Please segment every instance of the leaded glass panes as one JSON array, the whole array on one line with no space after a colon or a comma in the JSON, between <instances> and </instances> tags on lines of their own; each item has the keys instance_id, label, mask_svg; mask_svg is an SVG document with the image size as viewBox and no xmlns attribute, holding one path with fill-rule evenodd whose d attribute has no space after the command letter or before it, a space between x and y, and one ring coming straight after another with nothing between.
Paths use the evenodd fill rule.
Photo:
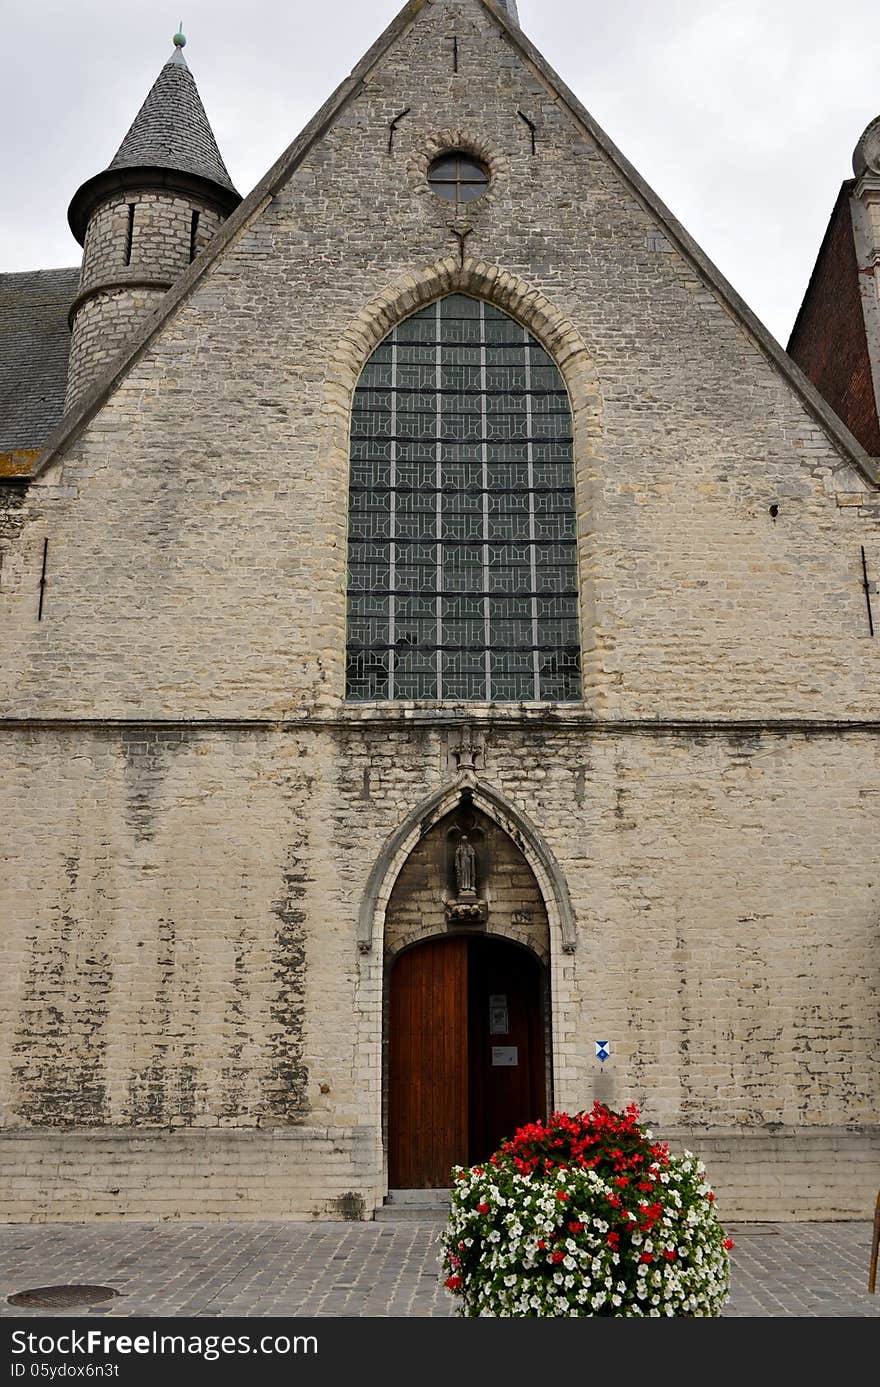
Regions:
<instances>
[{"instance_id":1,"label":"leaded glass panes","mask_svg":"<svg viewBox=\"0 0 880 1387\"><path fill-rule=\"evenodd\" d=\"M447 201L468 202L482 196L488 186L488 171L482 162L460 151L451 151L432 162L428 174L429 185L438 196Z\"/></svg>"},{"instance_id":2,"label":"leaded glass panes","mask_svg":"<svg viewBox=\"0 0 880 1387\"><path fill-rule=\"evenodd\" d=\"M347 696L354 700L578 700L581 692L577 593L571 413L565 388L555 364L525 329L495 307L465 295L450 295L402 322L370 357L354 397L351 439Z\"/></svg>"}]
</instances>

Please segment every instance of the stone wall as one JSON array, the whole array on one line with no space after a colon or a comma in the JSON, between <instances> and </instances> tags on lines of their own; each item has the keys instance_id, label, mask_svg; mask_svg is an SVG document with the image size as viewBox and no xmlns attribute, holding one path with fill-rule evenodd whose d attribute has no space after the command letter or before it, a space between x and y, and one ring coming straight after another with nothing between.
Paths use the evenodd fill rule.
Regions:
<instances>
[{"instance_id":1,"label":"stone wall","mask_svg":"<svg viewBox=\"0 0 880 1387\"><path fill-rule=\"evenodd\" d=\"M278 1176L260 1132L272 1130L315 1130L374 1133L370 1170L342 1162L335 1193L381 1190L382 992L389 958L380 936L367 954L357 950L357 919L367 880L384 844L413 806L450 783L442 725L380 731L362 715L356 720L281 729L23 730L3 736L3 1000L4 1030L13 1040L1 1071L6 1159L38 1160L58 1218L72 1209L52 1163L76 1147L80 1130L113 1132L112 1161L140 1161L149 1133L237 1130L243 1141L230 1148L208 1141L180 1205L196 1217L221 1148L267 1163L260 1179L268 1190ZM877 742L868 735L615 734L575 726L523 728L490 720L480 731L481 763L474 785L496 787L538 827L568 883L578 926L577 949L568 955L557 933L550 938L553 1105L568 1108L636 1100L653 1126L719 1142L719 1189L744 1190L762 1175L737 1164L736 1132L753 1144L785 1132L807 1133L821 1162L828 1142L868 1151L878 1102L876 1028L880 991L876 944L878 889L871 854L875 828ZM823 1194L837 1213L864 1214L870 1162L842 1169ZM325 1207L322 1163L296 1177L299 1214ZM777 1207L797 1217L809 1195L810 1161L804 1161ZM392 895L386 920L390 948L403 918ZM613 1059L603 1068L595 1059L594 1039L610 1039ZM96 1143L95 1178L110 1180Z\"/></svg>"},{"instance_id":2,"label":"stone wall","mask_svg":"<svg viewBox=\"0 0 880 1387\"><path fill-rule=\"evenodd\" d=\"M224 218L213 206L201 200L168 194L144 192L118 195L99 206L91 217L86 234L79 294L72 312L72 333L66 406L69 411L95 381L102 369L117 356L143 320L156 309L164 294L212 238Z\"/></svg>"},{"instance_id":3,"label":"stone wall","mask_svg":"<svg viewBox=\"0 0 880 1387\"><path fill-rule=\"evenodd\" d=\"M0 523L0 788L3 943L3 1149L43 1183L18 1216L146 1215L166 1176L163 1211L212 1216L220 1206L207 1192L221 1164L227 1191L258 1163L266 1211L326 1212L325 1154L335 1160L331 1199L361 1191L369 1209L381 1190L381 1069L385 910L394 881L382 881L365 936L359 926L373 871L394 836L422 802L467 784L490 819L497 791L537 881L568 883L570 919L542 885L549 929L554 1104L637 1100L657 1129L716 1134L730 1189L758 1191L763 1151L789 1150L776 1136L809 1130L816 1159L794 1159L780 1214L802 1215L818 1170L828 1211L864 1217L877 1114L878 896L876 861L878 643L869 637L859 549L880 565L877 495L533 66L519 58L479 5L425 3L286 184L263 201L136 360L99 412L23 497L5 497ZM554 353L571 392L575 434L585 695L583 705L347 707L344 702L348 409L359 366L396 318L451 289L482 294L524 322ZM429 157L450 140L480 150L492 173L491 191L460 219L425 187ZM450 765L449 733L470 726L476 739L472 772ZM90 1150L92 1185L117 1203L75 1204L70 1193ZM278 1192L297 1151L297 1196ZM594 1058L596 1037L613 1043L605 1069ZM860 1166L834 1165L834 1153L859 1151Z\"/></svg>"},{"instance_id":4,"label":"stone wall","mask_svg":"<svg viewBox=\"0 0 880 1387\"><path fill-rule=\"evenodd\" d=\"M288 182L236 237L44 482L73 489L57 504L41 485L32 488L23 542L4 558L2 688L3 706L51 715L277 716L343 699L347 450L344 435L352 372L338 354L369 303L387 325L444 284L496 296L544 339L582 342L592 366L559 364L581 402L577 457L582 563L582 634L589 701L603 717L874 717L878 643L870 641L861 578L860 543L872 568L880 561L876 494L841 456L788 384L630 192L596 146L476 7L429 4ZM429 155L457 129L474 132L494 168L491 192L469 207L464 270L449 223L454 214L423 185ZM38 632L27 615L33 562L50 537L46 619ZM460 71L453 72L448 35L460 19ZM529 313L540 298L556 315L541 328ZM517 108L539 126L535 156ZM388 153L388 121L410 105Z\"/></svg>"}]
</instances>

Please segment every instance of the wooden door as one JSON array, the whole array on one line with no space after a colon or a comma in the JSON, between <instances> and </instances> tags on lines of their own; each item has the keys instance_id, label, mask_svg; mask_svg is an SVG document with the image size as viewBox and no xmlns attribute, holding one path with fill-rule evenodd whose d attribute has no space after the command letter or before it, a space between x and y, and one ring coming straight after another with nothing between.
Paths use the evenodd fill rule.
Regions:
<instances>
[{"instance_id":1,"label":"wooden door","mask_svg":"<svg viewBox=\"0 0 880 1387\"><path fill-rule=\"evenodd\" d=\"M401 955L392 969L390 989L389 1043L389 1184L391 1188L449 1188L451 1167L468 1161L467 1043L468 1039L467 939L449 937L427 942Z\"/></svg>"},{"instance_id":2,"label":"wooden door","mask_svg":"<svg viewBox=\"0 0 880 1387\"><path fill-rule=\"evenodd\" d=\"M545 1116L545 1050L543 1033L542 978L539 962L525 950L498 939L482 938L470 941L469 970L469 1163L483 1162L521 1126Z\"/></svg>"}]
</instances>

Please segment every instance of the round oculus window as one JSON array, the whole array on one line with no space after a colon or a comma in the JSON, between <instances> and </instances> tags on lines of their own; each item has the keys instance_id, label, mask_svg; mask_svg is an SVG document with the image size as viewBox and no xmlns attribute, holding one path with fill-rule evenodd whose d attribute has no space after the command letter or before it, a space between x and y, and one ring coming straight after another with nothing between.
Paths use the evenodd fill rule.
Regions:
<instances>
[{"instance_id":1,"label":"round oculus window","mask_svg":"<svg viewBox=\"0 0 880 1387\"><path fill-rule=\"evenodd\" d=\"M451 202L464 203L476 200L488 190L489 174L487 167L475 157L460 151L449 151L434 160L428 169L428 184L438 197Z\"/></svg>"}]
</instances>

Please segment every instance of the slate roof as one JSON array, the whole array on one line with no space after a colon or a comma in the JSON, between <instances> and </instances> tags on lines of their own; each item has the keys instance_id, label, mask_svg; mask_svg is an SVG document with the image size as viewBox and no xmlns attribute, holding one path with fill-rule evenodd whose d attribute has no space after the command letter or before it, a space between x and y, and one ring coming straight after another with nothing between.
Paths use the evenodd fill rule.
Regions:
<instances>
[{"instance_id":1,"label":"slate roof","mask_svg":"<svg viewBox=\"0 0 880 1387\"><path fill-rule=\"evenodd\" d=\"M76 267L0 275L0 452L40 448L63 415L70 339L67 316L78 288L80 269Z\"/></svg>"},{"instance_id":2,"label":"slate roof","mask_svg":"<svg viewBox=\"0 0 880 1387\"><path fill-rule=\"evenodd\" d=\"M206 178L234 193L234 188L211 129L194 80L180 48L176 48L173 56L166 62L110 165L110 169L143 167L172 169Z\"/></svg>"}]
</instances>

